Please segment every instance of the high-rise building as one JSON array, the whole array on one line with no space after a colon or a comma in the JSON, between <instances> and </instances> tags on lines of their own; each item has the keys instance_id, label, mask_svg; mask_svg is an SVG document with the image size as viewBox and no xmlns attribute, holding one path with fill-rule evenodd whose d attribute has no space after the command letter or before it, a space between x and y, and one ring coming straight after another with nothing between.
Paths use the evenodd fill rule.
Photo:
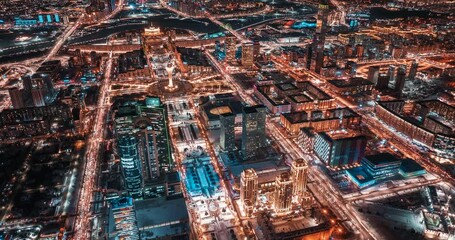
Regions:
<instances>
[{"instance_id":1,"label":"high-rise building","mask_svg":"<svg viewBox=\"0 0 455 240\"><path fill-rule=\"evenodd\" d=\"M313 69L316 73L320 73L323 66L324 60L324 47L326 35L328 28L327 22L328 22L329 9L329 5L320 3L317 14L316 31L313 40L313 52L315 53L313 57Z\"/></svg>"},{"instance_id":2,"label":"high-rise building","mask_svg":"<svg viewBox=\"0 0 455 240\"><path fill-rule=\"evenodd\" d=\"M290 211L292 206L293 187L293 183L289 173L287 172L286 172L281 174L276 178L275 183L275 190L274 194L273 205L275 212L279 214L282 213L286 213Z\"/></svg>"},{"instance_id":3,"label":"high-rise building","mask_svg":"<svg viewBox=\"0 0 455 240\"><path fill-rule=\"evenodd\" d=\"M24 76L22 77L24 89L23 88L25 100L27 100L28 96L31 96L33 101L33 106L39 107L40 106L44 106L48 105L52 102L55 95L55 91L52 82L50 78L47 74L34 74L31 76Z\"/></svg>"},{"instance_id":4,"label":"high-rise building","mask_svg":"<svg viewBox=\"0 0 455 240\"><path fill-rule=\"evenodd\" d=\"M236 115L232 113L225 113L220 115L220 146L223 150L227 151L231 151L235 149L235 119Z\"/></svg>"},{"instance_id":5,"label":"high-rise building","mask_svg":"<svg viewBox=\"0 0 455 240\"><path fill-rule=\"evenodd\" d=\"M387 74L389 77L389 82L394 82L395 80L395 70L396 70L394 65L390 65L388 70Z\"/></svg>"},{"instance_id":6,"label":"high-rise building","mask_svg":"<svg viewBox=\"0 0 455 240\"><path fill-rule=\"evenodd\" d=\"M265 124L266 120L266 107L262 105L256 105L258 106L244 107L242 115L242 149L243 158L246 159L254 157L258 148L266 146Z\"/></svg>"},{"instance_id":7,"label":"high-rise building","mask_svg":"<svg viewBox=\"0 0 455 240\"><path fill-rule=\"evenodd\" d=\"M357 58L362 59L364 55L364 48L365 50L364 46L359 44L359 45L356 46L356 50Z\"/></svg>"},{"instance_id":8,"label":"high-rise building","mask_svg":"<svg viewBox=\"0 0 455 240\"><path fill-rule=\"evenodd\" d=\"M12 105L14 109L24 108L25 107L23 91L24 93L24 91L18 88L11 88L13 89L9 89L9 93Z\"/></svg>"},{"instance_id":9,"label":"high-rise building","mask_svg":"<svg viewBox=\"0 0 455 240\"><path fill-rule=\"evenodd\" d=\"M237 46L236 43L237 40L235 36L229 36L225 38L226 57L226 61L228 62L232 62L235 61L236 57Z\"/></svg>"},{"instance_id":10,"label":"high-rise building","mask_svg":"<svg viewBox=\"0 0 455 240\"><path fill-rule=\"evenodd\" d=\"M258 177L254 169L246 169L241 173L240 186L240 198L245 208L247 216L251 216L251 214L253 210L256 203L258 192Z\"/></svg>"},{"instance_id":11,"label":"high-rise building","mask_svg":"<svg viewBox=\"0 0 455 240\"><path fill-rule=\"evenodd\" d=\"M396 92L398 97L401 97L403 92L404 84L405 86L406 74L406 70L404 67L400 67L397 72L396 78L395 81L394 91Z\"/></svg>"},{"instance_id":12,"label":"high-rise building","mask_svg":"<svg viewBox=\"0 0 455 240\"><path fill-rule=\"evenodd\" d=\"M377 85L379 76L380 67L378 66L370 66L368 69L368 76L367 80L374 83L376 85Z\"/></svg>"},{"instance_id":13,"label":"high-rise building","mask_svg":"<svg viewBox=\"0 0 455 240\"><path fill-rule=\"evenodd\" d=\"M242 56L241 60L242 66L244 66L246 68L251 68L254 64L254 44L250 43L243 43L242 46Z\"/></svg>"},{"instance_id":14,"label":"high-rise building","mask_svg":"<svg viewBox=\"0 0 455 240\"><path fill-rule=\"evenodd\" d=\"M390 78L388 75L379 75L376 85L375 84L376 89L381 90L387 90L388 88L388 86Z\"/></svg>"},{"instance_id":15,"label":"high-rise building","mask_svg":"<svg viewBox=\"0 0 455 240\"><path fill-rule=\"evenodd\" d=\"M365 154L367 140L365 136L361 136L347 132L342 131L340 132L320 132L315 136L314 145L314 152L319 159L324 163L330 167L336 168L359 163Z\"/></svg>"},{"instance_id":16,"label":"high-rise building","mask_svg":"<svg viewBox=\"0 0 455 240\"><path fill-rule=\"evenodd\" d=\"M153 97L147 97L145 101L141 101L129 102L120 106L115 114L115 131L118 139L119 136L127 136L136 139L135 143L137 150L141 173L140 173L143 183L152 182L160 178L161 175L171 169L173 164L171 154L169 134L166 121L167 118L165 109L159 98ZM129 164L127 161L125 164Z\"/></svg>"},{"instance_id":17,"label":"high-rise building","mask_svg":"<svg viewBox=\"0 0 455 240\"><path fill-rule=\"evenodd\" d=\"M414 80L416 77L418 69L418 63L417 61L413 61L410 68L408 77L410 80Z\"/></svg>"},{"instance_id":18,"label":"high-rise building","mask_svg":"<svg viewBox=\"0 0 455 240\"><path fill-rule=\"evenodd\" d=\"M300 195L300 196L306 193L307 189L308 175L308 166L305 161L304 159L297 159L292 162L291 167L291 176L293 184L293 195L295 196Z\"/></svg>"},{"instance_id":19,"label":"high-rise building","mask_svg":"<svg viewBox=\"0 0 455 240\"><path fill-rule=\"evenodd\" d=\"M117 136L117 144L118 152L120 157L120 161L125 188L132 197L138 197L142 195L143 181L142 169L138 147L138 140L135 136L128 134L121 134Z\"/></svg>"}]
</instances>

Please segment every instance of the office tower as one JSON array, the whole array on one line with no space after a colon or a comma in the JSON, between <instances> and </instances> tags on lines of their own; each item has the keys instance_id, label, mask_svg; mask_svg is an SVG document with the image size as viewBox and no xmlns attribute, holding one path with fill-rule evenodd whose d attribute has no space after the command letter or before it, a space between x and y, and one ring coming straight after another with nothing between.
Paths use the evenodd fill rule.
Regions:
<instances>
[{"instance_id":1,"label":"office tower","mask_svg":"<svg viewBox=\"0 0 455 240\"><path fill-rule=\"evenodd\" d=\"M315 53L314 55L313 68L316 73L320 73L323 66L324 60L324 49L325 39L328 28L327 24L329 12L329 5L325 4L320 4L318 10L316 27L316 31L314 36L312 46L313 44L313 50Z\"/></svg>"},{"instance_id":2,"label":"office tower","mask_svg":"<svg viewBox=\"0 0 455 240\"><path fill-rule=\"evenodd\" d=\"M311 64L313 56L313 47L314 46L310 45L307 47L306 62L306 69L310 70L311 68Z\"/></svg>"},{"instance_id":3,"label":"office tower","mask_svg":"<svg viewBox=\"0 0 455 240\"><path fill-rule=\"evenodd\" d=\"M357 58L362 59L364 55L364 46L359 44L359 45L356 46L356 50Z\"/></svg>"},{"instance_id":4,"label":"office tower","mask_svg":"<svg viewBox=\"0 0 455 240\"><path fill-rule=\"evenodd\" d=\"M14 109L24 108L25 107L23 91L24 93L24 91L18 88L11 88L13 89L9 89L9 93L12 105Z\"/></svg>"},{"instance_id":5,"label":"office tower","mask_svg":"<svg viewBox=\"0 0 455 240\"><path fill-rule=\"evenodd\" d=\"M292 162L291 167L291 176L293 184L293 194L294 196L298 195L302 195L306 193L307 189L308 175L308 166L304 160L305 159L297 159Z\"/></svg>"},{"instance_id":6,"label":"office tower","mask_svg":"<svg viewBox=\"0 0 455 240\"><path fill-rule=\"evenodd\" d=\"M244 66L246 68L251 68L254 64L254 45L251 43L243 43L242 46L242 56L241 60L242 66Z\"/></svg>"},{"instance_id":7,"label":"office tower","mask_svg":"<svg viewBox=\"0 0 455 240\"><path fill-rule=\"evenodd\" d=\"M240 186L240 197L241 201L244 205L247 216L251 216L251 214L253 210L256 203L258 191L258 178L256 173L254 169L246 169L241 173Z\"/></svg>"},{"instance_id":8,"label":"office tower","mask_svg":"<svg viewBox=\"0 0 455 240\"><path fill-rule=\"evenodd\" d=\"M413 61L411 65L411 69L410 67L408 78L411 80L414 80L416 77L418 68L418 64L417 61Z\"/></svg>"},{"instance_id":9,"label":"office tower","mask_svg":"<svg viewBox=\"0 0 455 240\"><path fill-rule=\"evenodd\" d=\"M117 136L117 146L120 159L120 163L122 168L122 172L125 188L132 197L138 197L142 194L143 180L140 157L138 149L138 140L135 136L128 134L121 134Z\"/></svg>"},{"instance_id":10,"label":"office tower","mask_svg":"<svg viewBox=\"0 0 455 240\"><path fill-rule=\"evenodd\" d=\"M253 56L255 57L259 55L260 53L260 42L258 41L254 41L253 46Z\"/></svg>"},{"instance_id":11,"label":"office tower","mask_svg":"<svg viewBox=\"0 0 455 240\"><path fill-rule=\"evenodd\" d=\"M26 99L29 96L31 96L33 101L33 106L45 106L52 103L55 93L52 82L49 76L45 74L34 74L31 76L26 76L22 77L24 89L24 95Z\"/></svg>"},{"instance_id":12,"label":"office tower","mask_svg":"<svg viewBox=\"0 0 455 240\"><path fill-rule=\"evenodd\" d=\"M380 67L378 66L370 66L368 69L368 76L367 80L374 83L376 86L378 83L378 82Z\"/></svg>"},{"instance_id":13,"label":"office tower","mask_svg":"<svg viewBox=\"0 0 455 240\"><path fill-rule=\"evenodd\" d=\"M227 151L231 151L235 149L235 114L231 113L225 113L220 115L220 130L221 128L220 137L220 146L223 150Z\"/></svg>"},{"instance_id":14,"label":"office tower","mask_svg":"<svg viewBox=\"0 0 455 240\"><path fill-rule=\"evenodd\" d=\"M266 120L266 107L262 105L258 105L256 106L248 107L244 107L242 115L242 150L243 158L247 159L255 156L256 151L258 148L266 146L265 124Z\"/></svg>"},{"instance_id":15,"label":"office tower","mask_svg":"<svg viewBox=\"0 0 455 240\"><path fill-rule=\"evenodd\" d=\"M389 67L387 75L389 76L389 82L394 82L395 80L395 67L396 66L393 65L389 66Z\"/></svg>"},{"instance_id":16,"label":"office tower","mask_svg":"<svg viewBox=\"0 0 455 240\"><path fill-rule=\"evenodd\" d=\"M394 90L397 94L397 96L401 98L402 96L403 90L405 83L406 74L406 70L404 67L400 67L397 72L397 73Z\"/></svg>"},{"instance_id":17,"label":"office tower","mask_svg":"<svg viewBox=\"0 0 455 240\"><path fill-rule=\"evenodd\" d=\"M148 97L142 101L131 101L119 106L115 114L115 131L117 136L128 136L133 137L137 140L136 145L139 158L142 182L152 182L158 179L172 167L172 161L168 128L166 121L167 117L167 113L159 98L153 97Z\"/></svg>"},{"instance_id":18,"label":"office tower","mask_svg":"<svg viewBox=\"0 0 455 240\"><path fill-rule=\"evenodd\" d=\"M236 60L236 53L237 49L236 40L237 40L235 36L230 36L225 38L226 57L226 61L228 62L232 62Z\"/></svg>"},{"instance_id":19,"label":"office tower","mask_svg":"<svg viewBox=\"0 0 455 240\"><path fill-rule=\"evenodd\" d=\"M287 172L286 172L281 174L276 178L275 183L275 189L273 202L273 206L276 213L286 213L290 211L292 206L293 187L293 183L289 173Z\"/></svg>"},{"instance_id":20,"label":"office tower","mask_svg":"<svg viewBox=\"0 0 455 240\"><path fill-rule=\"evenodd\" d=\"M336 168L354 164L359 164L364 155L367 141L366 136L350 136L350 134L343 131L341 132L333 132L328 133L324 132L317 133L314 142L314 151L317 157L324 163L330 167Z\"/></svg>"},{"instance_id":21,"label":"office tower","mask_svg":"<svg viewBox=\"0 0 455 240\"><path fill-rule=\"evenodd\" d=\"M388 75L382 75L384 74L380 75L379 76L377 82L375 86L377 90L387 90L388 88L388 86L390 78Z\"/></svg>"}]
</instances>

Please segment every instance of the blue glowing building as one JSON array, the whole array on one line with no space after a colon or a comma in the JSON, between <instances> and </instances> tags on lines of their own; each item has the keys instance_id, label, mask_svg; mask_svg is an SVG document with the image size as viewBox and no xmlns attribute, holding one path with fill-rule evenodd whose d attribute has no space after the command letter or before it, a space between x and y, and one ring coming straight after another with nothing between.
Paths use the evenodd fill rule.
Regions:
<instances>
[{"instance_id":1,"label":"blue glowing building","mask_svg":"<svg viewBox=\"0 0 455 240\"><path fill-rule=\"evenodd\" d=\"M405 178L421 176L427 172L417 163L411 159L400 159L389 153L380 153L374 155L366 156L361 160L362 166L346 170L347 175L358 187L363 188L385 181L392 179L396 179L401 177Z\"/></svg>"}]
</instances>

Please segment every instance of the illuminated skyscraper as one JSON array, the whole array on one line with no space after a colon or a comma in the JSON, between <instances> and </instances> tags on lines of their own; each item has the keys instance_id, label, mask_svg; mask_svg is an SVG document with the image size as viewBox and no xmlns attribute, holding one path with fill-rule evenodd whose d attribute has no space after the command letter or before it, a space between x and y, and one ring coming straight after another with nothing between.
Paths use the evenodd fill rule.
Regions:
<instances>
[{"instance_id":1,"label":"illuminated skyscraper","mask_svg":"<svg viewBox=\"0 0 455 240\"><path fill-rule=\"evenodd\" d=\"M293 189L293 183L289 173L286 172L281 174L276 178L275 183L275 189L273 202L273 206L276 213L286 213L290 211L291 209L292 203Z\"/></svg>"},{"instance_id":2,"label":"illuminated skyscraper","mask_svg":"<svg viewBox=\"0 0 455 240\"><path fill-rule=\"evenodd\" d=\"M220 146L223 150L227 151L231 151L235 149L235 114L231 113L225 113L221 115L220 116Z\"/></svg>"},{"instance_id":3,"label":"illuminated skyscraper","mask_svg":"<svg viewBox=\"0 0 455 240\"><path fill-rule=\"evenodd\" d=\"M368 69L368 76L367 80L374 83L376 85L378 82L380 67L378 66L370 66Z\"/></svg>"},{"instance_id":4,"label":"illuminated skyscraper","mask_svg":"<svg viewBox=\"0 0 455 240\"><path fill-rule=\"evenodd\" d=\"M395 82L395 86L394 89L397 94L398 97L400 97L402 96L405 83L406 77L406 70L405 66L402 66L398 69Z\"/></svg>"},{"instance_id":5,"label":"illuminated skyscraper","mask_svg":"<svg viewBox=\"0 0 455 240\"><path fill-rule=\"evenodd\" d=\"M235 61L236 57L237 46L236 45L236 37L234 36L229 36L225 38L226 57L226 59L227 62L231 62Z\"/></svg>"},{"instance_id":6,"label":"illuminated skyscraper","mask_svg":"<svg viewBox=\"0 0 455 240\"><path fill-rule=\"evenodd\" d=\"M252 212L257 199L258 189L258 177L254 169L246 169L241 173L240 186L240 198L245 208L245 210L248 216L250 216Z\"/></svg>"},{"instance_id":7,"label":"illuminated skyscraper","mask_svg":"<svg viewBox=\"0 0 455 240\"><path fill-rule=\"evenodd\" d=\"M313 69L316 73L320 73L323 66L324 60L324 49L325 39L328 28L327 24L329 12L329 5L325 4L320 4L318 10L316 27L316 31L314 36L312 45L313 45L313 64Z\"/></svg>"},{"instance_id":8,"label":"illuminated skyscraper","mask_svg":"<svg viewBox=\"0 0 455 240\"><path fill-rule=\"evenodd\" d=\"M307 191L308 173L308 166L304 160L305 159L297 159L292 162L291 169L291 176L293 184L293 195L302 195Z\"/></svg>"},{"instance_id":9,"label":"illuminated skyscraper","mask_svg":"<svg viewBox=\"0 0 455 240\"><path fill-rule=\"evenodd\" d=\"M244 107L243 112L242 119L242 149L243 159L253 158L258 148L266 146L265 124L266 120L266 107L262 105L255 106L249 107Z\"/></svg>"},{"instance_id":10,"label":"illuminated skyscraper","mask_svg":"<svg viewBox=\"0 0 455 240\"><path fill-rule=\"evenodd\" d=\"M120 158L120 162L122 169L122 173L124 181L125 188L132 197L138 197L142 195L143 181L142 170L140 158L138 150L138 141L136 137L128 134L117 135L117 143L118 151Z\"/></svg>"},{"instance_id":11,"label":"illuminated skyscraper","mask_svg":"<svg viewBox=\"0 0 455 240\"><path fill-rule=\"evenodd\" d=\"M242 56L241 60L242 66L246 67L247 68L251 68L254 64L254 47L253 43L243 43L242 46Z\"/></svg>"}]
</instances>

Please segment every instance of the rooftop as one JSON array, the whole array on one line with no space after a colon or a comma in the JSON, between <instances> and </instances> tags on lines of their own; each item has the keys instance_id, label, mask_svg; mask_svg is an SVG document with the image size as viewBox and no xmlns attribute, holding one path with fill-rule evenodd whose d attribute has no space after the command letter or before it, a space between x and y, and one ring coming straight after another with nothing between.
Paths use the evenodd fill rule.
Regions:
<instances>
[{"instance_id":1,"label":"rooftop","mask_svg":"<svg viewBox=\"0 0 455 240\"><path fill-rule=\"evenodd\" d=\"M384 153L380 153L373 155L365 156L364 159L368 161L374 165L383 165L393 163L400 162L400 159L389 153L385 152Z\"/></svg>"}]
</instances>

